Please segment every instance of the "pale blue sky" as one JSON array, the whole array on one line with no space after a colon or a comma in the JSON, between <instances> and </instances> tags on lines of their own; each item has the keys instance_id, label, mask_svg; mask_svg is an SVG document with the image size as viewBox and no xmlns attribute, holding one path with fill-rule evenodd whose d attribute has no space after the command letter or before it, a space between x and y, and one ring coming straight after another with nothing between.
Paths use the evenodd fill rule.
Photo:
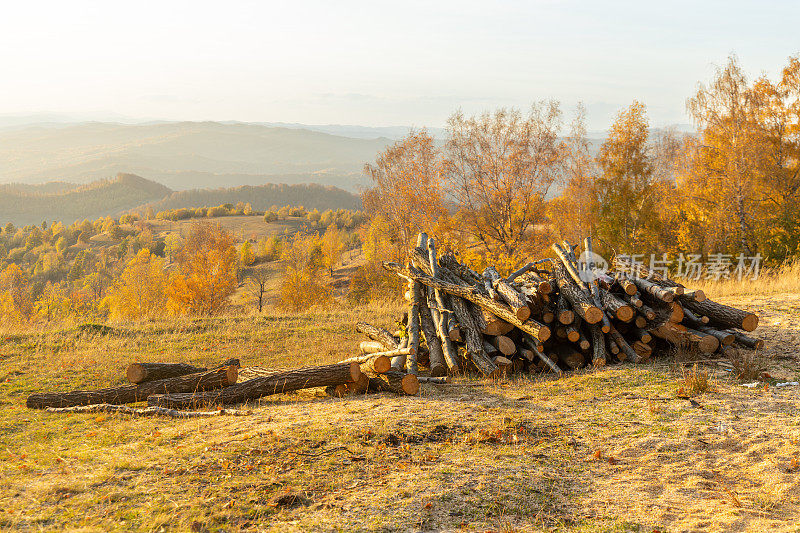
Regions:
<instances>
[{"instance_id":1,"label":"pale blue sky","mask_svg":"<svg viewBox=\"0 0 800 533\"><path fill-rule=\"evenodd\" d=\"M800 2L614 2L592 1L470 2L292 1L288 2L108 1L90 2L12 2L0 10L0 114L61 113L85 117L122 116L150 119L270 121L378 125L441 126L456 107L471 112L507 105L524 107L536 99L556 98L568 109L581 99L588 106L590 129L605 129L615 111L636 99L646 102L653 125L689 122L684 110L685 99L734 51L749 74L776 74L789 56L800 52Z\"/></svg>"}]
</instances>

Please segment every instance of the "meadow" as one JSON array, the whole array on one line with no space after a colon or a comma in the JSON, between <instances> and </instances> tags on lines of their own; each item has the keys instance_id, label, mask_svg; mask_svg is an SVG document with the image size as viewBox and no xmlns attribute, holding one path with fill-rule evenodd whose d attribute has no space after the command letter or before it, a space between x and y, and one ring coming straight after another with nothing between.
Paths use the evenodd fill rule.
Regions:
<instances>
[{"instance_id":1,"label":"meadow","mask_svg":"<svg viewBox=\"0 0 800 533\"><path fill-rule=\"evenodd\" d=\"M274 396L245 407L251 414L190 420L38 412L24 408L25 396L34 391L100 387L123 382L125 366L132 361L182 361L206 365L237 356L243 364L282 368L333 362L355 353L360 336L353 326L357 319L391 327L401 310L396 306L375 304L290 314L241 315L121 324L100 333L79 326L6 331L0 340L0 528L7 530L161 531L728 531L751 530L796 531L800 510L800 417L800 387L742 386L722 362L686 367L667 355L645 365L626 364L583 370L558 380L545 374L492 381L458 377L449 385L424 384L417 397L398 397L384 393L338 399L317 390ZM760 312L769 380L800 380L800 292L764 295L756 291L745 297L732 296L720 300ZM678 392L699 375L707 375L711 385L685 399Z\"/></svg>"}]
</instances>

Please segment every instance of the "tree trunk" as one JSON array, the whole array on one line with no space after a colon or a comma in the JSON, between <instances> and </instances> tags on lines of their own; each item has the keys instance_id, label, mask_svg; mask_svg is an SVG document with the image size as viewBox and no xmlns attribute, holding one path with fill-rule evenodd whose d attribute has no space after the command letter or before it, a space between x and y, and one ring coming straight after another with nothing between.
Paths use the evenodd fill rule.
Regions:
<instances>
[{"instance_id":1,"label":"tree trunk","mask_svg":"<svg viewBox=\"0 0 800 533\"><path fill-rule=\"evenodd\" d=\"M558 286L560 291L571 305L574 311L589 324L594 324L603 320L603 311L594 304L590 296L572 281L565 267L561 263L556 263L554 269Z\"/></svg>"},{"instance_id":2,"label":"tree trunk","mask_svg":"<svg viewBox=\"0 0 800 533\"><path fill-rule=\"evenodd\" d=\"M555 315L558 322L564 325L570 324L574 322L574 312L570 308L566 298L561 292L556 300L556 310Z\"/></svg>"},{"instance_id":3,"label":"tree trunk","mask_svg":"<svg viewBox=\"0 0 800 533\"><path fill-rule=\"evenodd\" d=\"M712 301L708 299L702 302L690 301L684 302L684 306L695 313L700 315L709 316L711 326L721 326L724 328L735 328L750 332L756 329L759 320L756 314L742 310Z\"/></svg>"},{"instance_id":4,"label":"tree trunk","mask_svg":"<svg viewBox=\"0 0 800 533\"><path fill-rule=\"evenodd\" d=\"M608 334L617 346L622 354L624 354L626 359L630 360L635 363L639 363L642 361L642 357L638 354L633 349L619 332L613 326Z\"/></svg>"},{"instance_id":5,"label":"tree trunk","mask_svg":"<svg viewBox=\"0 0 800 533\"><path fill-rule=\"evenodd\" d=\"M47 393L33 393L27 399L26 405L30 408L65 407L96 404L113 404L117 405L140 402L147 399L150 395L175 392L179 393L233 386L238 378L238 366L229 366L201 373L191 374L137 384L124 385L97 390Z\"/></svg>"},{"instance_id":6,"label":"tree trunk","mask_svg":"<svg viewBox=\"0 0 800 533\"><path fill-rule=\"evenodd\" d=\"M726 330L734 335L736 344L743 346L747 348L755 350L759 350L764 348L764 340L752 337L736 331Z\"/></svg>"},{"instance_id":7,"label":"tree trunk","mask_svg":"<svg viewBox=\"0 0 800 533\"><path fill-rule=\"evenodd\" d=\"M593 353L592 360L593 367L601 367L606 365L607 359L605 344L605 337L600 327L597 323L589 326L590 332L591 332Z\"/></svg>"},{"instance_id":8,"label":"tree trunk","mask_svg":"<svg viewBox=\"0 0 800 533\"><path fill-rule=\"evenodd\" d=\"M271 395L304 389L357 382L361 373L359 363L352 362L304 368L283 372L270 376L256 378L216 391L193 393L185 393L153 394L148 397L148 405L179 409L196 408L208 405L233 405Z\"/></svg>"},{"instance_id":9,"label":"tree trunk","mask_svg":"<svg viewBox=\"0 0 800 533\"><path fill-rule=\"evenodd\" d=\"M557 374L560 375L564 372L553 362L553 360L543 353L538 347L536 342L534 342L533 338L526 334L522 334L522 342L531 350L536 357Z\"/></svg>"},{"instance_id":10,"label":"tree trunk","mask_svg":"<svg viewBox=\"0 0 800 533\"><path fill-rule=\"evenodd\" d=\"M420 328L419 313L422 285L417 282L413 282L411 287L412 293L412 304L409 310L409 323L408 327L409 343L409 352L406 364L407 370L415 375L419 373L417 357L419 349Z\"/></svg>"},{"instance_id":11,"label":"tree trunk","mask_svg":"<svg viewBox=\"0 0 800 533\"><path fill-rule=\"evenodd\" d=\"M395 371L390 372L369 378L369 386L371 390L380 391L388 391L404 395L416 395L419 391L420 385L417 376Z\"/></svg>"},{"instance_id":12,"label":"tree trunk","mask_svg":"<svg viewBox=\"0 0 800 533\"><path fill-rule=\"evenodd\" d=\"M361 341L359 345L359 349L362 353L367 354L389 351L383 344L377 341Z\"/></svg>"},{"instance_id":13,"label":"tree trunk","mask_svg":"<svg viewBox=\"0 0 800 533\"><path fill-rule=\"evenodd\" d=\"M198 373L205 372L209 369L202 367L195 367L191 365L182 363L131 363L126 370L126 378L132 383L141 383ZM224 366L234 366L239 367L240 363L239 359L230 359L213 368L220 368Z\"/></svg>"},{"instance_id":14,"label":"tree trunk","mask_svg":"<svg viewBox=\"0 0 800 533\"><path fill-rule=\"evenodd\" d=\"M447 368L444 357L441 341L436 333L436 329L432 318L431 311L423 297L420 303L420 325L428 348L430 373L434 377L447 375Z\"/></svg>"},{"instance_id":15,"label":"tree trunk","mask_svg":"<svg viewBox=\"0 0 800 533\"><path fill-rule=\"evenodd\" d=\"M630 322L635 317L635 312L631 306L613 294L607 291L603 291L601 296L604 309L611 315L624 322Z\"/></svg>"},{"instance_id":16,"label":"tree trunk","mask_svg":"<svg viewBox=\"0 0 800 533\"><path fill-rule=\"evenodd\" d=\"M508 284L508 282L502 279L497 271L494 267L488 267L484 272L484 277L489 280L493 289L500 295L501 299L507 303L519 320L524 321L530 317L530 310L521 294Z\"/></svg>"}]
</instances>

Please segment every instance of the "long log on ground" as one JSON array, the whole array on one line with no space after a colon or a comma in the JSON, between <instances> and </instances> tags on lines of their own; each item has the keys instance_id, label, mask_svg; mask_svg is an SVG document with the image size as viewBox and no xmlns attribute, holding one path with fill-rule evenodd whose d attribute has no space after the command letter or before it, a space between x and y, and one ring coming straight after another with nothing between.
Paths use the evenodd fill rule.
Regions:
<instances>
[{"instance_id":1,"label":"long log on ground","mask_svg":"<svg viewBox=\"0 0 800 533\"><path fill-rule=\"evenodd\" d=\"M33 393L27 399L26 404L29 408L66 407L107 403L116 405L140 402L155 394L173 393L183 393L197 391L204 391L224 387L235 386L238 376L238 366L229 366L201 373L191 374L137 384L131 384L97 390L44 393Z\"/></svg>"},{"instance_id":2,"label":"long log on ground","mask_svg":"<svg viewBox=\"0 0 800 533\"><path fill-rule=\"evenodd\" d=\"M683 302L684 306L698 315L709 316L711 326L722 326L725 328L735 328L744 330L749 332L755 330L758 325L759 318L756 314L712 301L708 299L702 302L692 301Z\"/></svg>"},{"instance_id":3,"label":"long log on ground","mask_svg":"<svg viewBox=\"0 0 800 533\"><path fill-rule=\"evenodd\" d=\"M417 280L427 286L439 289L462 298L482 307L499 317L514 325L518 328L532 335L544 343L550 336L550 329L546 326L531 319L524 322L518 320L515 314L507 306L498 303L470 288L453 284L428 276L422 272L410 270L396 263L384 262L383 267L405 278Z\"/></svg>"},{"instance_id":4,"label":"long log on ground","mask_svg":"<svg viewBox=\"0 0 800 533\"><path fill-rule=\"evenodd\" d=\"M699 331L713 336L717 338L721 344L725 346L729 346L733 344L736 339L735 335L729 332L717 330L703 325L693 328Z\"/></svg>"},{"instance_id":5,"label":"long log on ground","mask_svg":"<svg viewBox=\"0 0 800 533\"><path fill-rule=\"evenodd\" d=\"M195 366L183 363L136 362L129 365L126 370L126 376L129 382L134 383L141 383L192 374L200 373L208 371L208 368ZM211 368L220 368L226 366L240 366L240 359L230 359L222 363Z\"/></svg>"},{"instance_id":6,"label":"long log on ground","mask_svg":"<svg viewBox=\"0 0 800 533\"><path fill-rule=\"evenodd\" d=\"M507 281L503 280L495 268L490 266L484 272L484 277L488 278L493 288L508 305L515 314L519 320L524 321L530 317L530 309L521 294L509 285Z\"/></svg>"},{"instance_id":7,"label":"long log on ground","mask_svg":"<svg viewBox=\"0 0 800 533\"><path fill-rule=\"evenodd\" d=\"M390 372L369 378L369 386L371 390L380 391L387 391L405 395L416 395L419 391L420 385L417 376L395 371Z\"/></svg>"},{"instance_id":8,"label":"long log on ground","mask_svg":"<svg viewBox=\"0 0 800 533\"><path fill-rule=\"evenodd\" d=\"M201 418L205 418L225 415L230 416L242 416L251 415L252 411L246 411L227 409L223 409L212 411L184 411L159 407L134 408L126 405L105 404L97 404L78 406L55 408L57 407L49 407L45 409L48 413L104 413L129 415L135 418L160 416L180 419Z\"/></svg>"},{"instance_id":9,"label":"long log on ground","mask_svg":"<svg viewBox=\"0 0 800 533\"><path fill-rule=\"evenodd\" d=\"M437 377L433 377L419 376L418 378L418 382L421 383L442 384L446 384L450 383L450 378L446 376Z\"/></svg>"},{"instance_id":10,"label":"long log on ground","mask_svg":"<svg viewBox=\"0 0 800 533\"><path fill-rule=\"evenodd\" d=\"M399 346L399 340L387 330L370 324L365 322L358 322L356 325L356 329L370 338L383 344L389 350L397 349Z\"/></svg>"},{"instance_id":11,"label":"long log on ground","mask_svg":"<svg viewBox=\"0 0 800 533\"><path fill-rule=\"evenodd\" d=\"M589 324L594 324L603 320L604 313L600 308L596 306L592 300L590 295L573 282L565 267L561 263L556 263L554 269L558 286L560 291L571 305L574 311Z\"/></svg>"},{"instance_id":12,"label":"long log on ground","mask_svg":"<svg viewBox=\"0 0 800 533\"><path fill-rule=\"evenodd\" d=\"M356 382L362 374L359 363L351 362L289 370L278 374L253 379L216 391L189 393L154 394L148 397L148 405L179 409L196 408L212 405L234 405L266 396L309 388L322 387Z\"/></svg>"}]
</instances>

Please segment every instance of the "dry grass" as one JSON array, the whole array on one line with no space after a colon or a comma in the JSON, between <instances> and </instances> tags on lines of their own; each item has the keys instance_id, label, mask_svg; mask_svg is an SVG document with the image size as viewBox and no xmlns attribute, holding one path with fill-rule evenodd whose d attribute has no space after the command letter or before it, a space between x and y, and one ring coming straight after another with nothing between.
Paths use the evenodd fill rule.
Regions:
<instances>
[{"instance_id":1,"label":"dry grass","mask_svg":"<svg viewBox=\"0 0 800 533\"><path fill-rule=\"evenodd\" d=\"M681 377L678 383L680 386L678 396L692 397L715 390L713 380L710 376L708 371L698 368L697 362L689 369L681 367Z\"/></svg>"},{"instance_id":2,"label":"dry grass","mask_svg":"<svg viewBox=\"0 0 800 533\"><path fill-rule=\"evenodd\" d=\"M800 294L800 261L794 261L772 269L763 269L757 280L744 279L740 281L733 279L716 281L708 280L683 280L685 285L694 289L701 289L714 299L732 296L746 296L758 294L766 295L785 294Z\"/></svg>"},{"instance_id":3,"label":"dry grass","mask_svg":"<svg viewBox=\"0 0 800 533\"><path fill-rule=\"evenodd\" d=\"M253 406L253 416L195 420L131 419L120 416L56 415L24 409L24 397L32 391L102 386L119 382L130 360L177 360L206 364L238 355L244 363L283 368L334 361L352 353L360 337L351 326L359 318L390 325L399 310L388 305L281 316L275 314L130 325L100 334L73 330L17 332L0 338L0 530L171 531L417 531L421 530L512 531L796 531L800 510L800 392L796 388L747 389L716 367L697 367L717 389L690 402L675 396L675 374L666 358L641 367L626 365L582 372L561 379L461 380L449 386L423 385L419 397L400 398L385 394L343 399L326 398L318 390L271 397ZM797 360L778 360L800 347L800 297L762 298L748 302L764 311L764 334L777 339L766 350L773 376L797 380Z\"/></svg>"}]
</instances>

